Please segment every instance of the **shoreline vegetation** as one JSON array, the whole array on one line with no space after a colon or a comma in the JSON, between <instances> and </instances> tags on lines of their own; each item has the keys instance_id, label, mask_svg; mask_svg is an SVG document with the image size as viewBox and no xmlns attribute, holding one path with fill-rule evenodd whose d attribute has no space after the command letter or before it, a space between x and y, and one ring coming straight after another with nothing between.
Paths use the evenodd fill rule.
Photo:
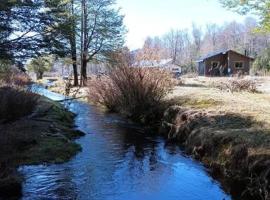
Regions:
<instances>
[{"instance_id":1,"label":"shoreline vegetation","mask_svg":"<svg viewBox=\"0 0 270 200\"><path fill-rule=\"evenodd\" d=\"M77 153L82 149L79 144L75 143L75 139L84 135L82 132L75 130L74 121L75 114L68 111L64 106L45 97L35 94L34 93L36 100L36 105L31 113L14 120L6 122L0 124L0 136L1 134L0 149L0 199L16 199L21 197L23 177L17 170L18 166L27 165L61 163L65 162L72 158ZM22 91L12 88L1 88L6 93L11 90L17 93ZM16 103L12 105L16 107ZM25 99L21 99L22 100L28 101Z\"/></svg>"},{"instance_id":2,"label":"shoreline vegetation","mask_svg":"<svg viewBox=\"0 0 270 200\"><path fill-rule=\"evenodd\" d=\"M88 88L80 88L85 95L89 89L88 96L89 103L94 103L99 106L106 107L108 111L116 112L145 126L147 130L156 129L170 141L175 142L181 146L185 151L189 155L203 163L210 170L209 172L213 177L221 182L223 188L232 195L234 199L269 199L269 187L270 173L269 167L270 163L270 117L269 110L270 94L267 88L270 83L269 79L260 77L254 78L216 78L190 77L184 77L179 80L174 82L178 86L169 87L165 90L157 90L164 92L163 98L151 105L143 106L144 110L137 107L132 111L127 105L135 105L141 106L145 99L151 99L147 95L154 95L147 88L157 88L152 85L157 82L151 82L149 79L156 77L153 72L152 76L148 73L144 76L138 76L142 71L132 71L133 75L127 74L127 71L117 71L117 81L124 81L118 84L131 96L126 95L132 102L123 97L117 96L121 94L112 81L109 76L100 78L91 78ZM137 84L141 81L135 77L144 77L148 76L147 81L141 80L145 83L140 85L140 87L132 87L128 84ZM135 110L140 112L141 116L129 114ZM106 98L115 98L126 103L116 102L112 99ZM52 86L51 91L59 91L59 86L57 89ZM121 104L120 108L114 107ZM110 106L106 105L109 103L113 104ZM145 89L141 87L147 85ZM133 96L138 94L138 98ZM106 100L105 104L102 100ZM150 107L157 105L157 107Z\"/></svg>"},{"instance_id":3,"label":"shoreline vegetation","mask_svg":"<svg viewBox=\"0 0 270 200\"><path fill-rule=\"evenodd\" d=\"M224 78L219 80L203 78L186 79L182 78L180 86L174 87L177 81L170 81L168 73L155 69L139 69L119 67L104 77L97 79L92 78L89 82L89 101L98 105L105 106L109 111L116 112L147 127L158 128L161 134L171 141L175 142L184 148L185 152L206 165L210 170L210 174L221 182L226 191L230 193L234 199L269 199L270 161L270 122L269 105L270 95L258 91L256 86L257 82L249 79L241 78ZM189 83L191 79L194 83Z\"/></svg>"}]
</instances>

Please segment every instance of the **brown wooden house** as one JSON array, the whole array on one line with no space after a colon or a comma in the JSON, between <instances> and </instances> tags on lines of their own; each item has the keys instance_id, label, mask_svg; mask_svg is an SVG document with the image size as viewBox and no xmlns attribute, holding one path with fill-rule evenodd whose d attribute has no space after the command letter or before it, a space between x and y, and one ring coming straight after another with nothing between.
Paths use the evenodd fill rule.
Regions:
<instances>
[{"instance_id":1,"label":"brown wooden house","mask_svg":"<svg viewBox=\"0 0 270 200\"><path fill-rule=\"evenodd\" d=\"M228 76L238 74L248 75L250 70L250 68L254 59L248 56L244 55L232 50L226 50L224 51L216 52L208 55L202 58L198 61L198 72L200 76Z\"/></svg>"}]
</instances>

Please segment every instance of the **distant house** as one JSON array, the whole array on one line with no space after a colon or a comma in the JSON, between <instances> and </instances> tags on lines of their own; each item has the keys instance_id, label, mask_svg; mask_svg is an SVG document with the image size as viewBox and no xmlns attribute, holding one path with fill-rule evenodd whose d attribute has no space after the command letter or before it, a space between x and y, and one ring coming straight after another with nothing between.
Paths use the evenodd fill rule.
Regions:
<instances>
[{"instance_id":1,"label":"distant house","mask_svg":"<svg viewBox=\"0 0 270 200\"><path fill-rule=\"evenodd\" d=\"M172 59L162 59L158 61L154 60L144 60L137 62L136 62L132 65L135 67L143 67L156 68L160 68L168 70L176 77L178 77L182 74L182 70L181 66L174 63Z\"/></svg>"},{"instance_id":2,"label":"distant house","mask_svg":"<svg viewBox=\"0 0 270 200\"><path fill-rule=\"evenodd\" d=\"M244 55L232 50L224 50L226 51L221 51L209 54L206 56L201 58L197 61L198 63L198 72L200 76L225 76L239 74L239 73L244 74L249 74L250 68L254 59L248 56Z\"/></svg>"}]
</instances>

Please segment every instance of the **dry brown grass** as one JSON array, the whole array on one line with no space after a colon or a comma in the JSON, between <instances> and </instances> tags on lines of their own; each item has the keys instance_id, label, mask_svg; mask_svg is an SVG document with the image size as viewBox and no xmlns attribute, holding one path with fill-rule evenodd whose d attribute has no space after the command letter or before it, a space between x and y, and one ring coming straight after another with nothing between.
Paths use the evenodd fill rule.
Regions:
<instances>
[{"instance_id":1,"label":"dry brown grass","mask_svg":"<svg viewBox=\"0 0 270 200\"><path fill-rule=\"evenodd\" d=\"M15 87L22 87L28 85L30 83L30 79L28 75L13 67L10 67L3 71L0 71L0 79L1 85L5 85Z\"/></svg>"},{"instance_id":2,"label":"dry brown grass","mask_svg":"<svg viewBox=\"0 0 270 200\"><path fill-rule=\"evenodd\" d=\"M217 89L213 88L184 87L176 87L173 93L169 98L174 99L175 103L181 105L185 106L189 108L199 108L204 109L208 111L219 112L229 112L246 116L250 116L254 118L257 122L263 122L265 126L270 128L270 95L261 93L232 93L221 91Z\"/></svg>"},{"instance_id":3,"label":"dry brown grass","mask_svg":"<svg viewBox=\"0 0 270 200\"><path fill-rule=\"evenodd\" d=\"M193 155L195 158L200 160L212 169L215 176L223 177L225 181L229 181L226 185L231 194L238 198L247 200L260 199L264 200L269 198L269 184L268 182L270 174L269 168L270 158L270 140L269 129L263 128L263 124L256 121L252 117L234 113L213 111L208 111L200 109L194 109L177 106L171 106L165 113L163 120L163 132L171 139L176 139L185 149L188 153ZM236 186L241 185L241 187Z\"/></svg>"},{"instance_id":4,"label":"dry brown grass","mask_svg":"<svg viewBox=\"0 0 270 200\"><path fill-rule=\"evenodd\" d=\"M165 133L169 133L169 137L176 138L186 146L187 151L206 164L217 174L223 173L228 179L229 190L238 197L240 195L242 199L266 199L270 198L269 193L270 187L269 182L270 170L269 172L270 154L270 93L267 92L270 85L270 79L264 78L263 80L257 77L253 79L255 86L262 92L258 93L253 93L235 89L233 93L226 90L221 90L213 86L213 83L221 83L229 80L241 80L243 79L217 78L211 78L199 77L197 78L184 79L185 85L175 87L174 92L167 97L176 105L180 105L182 107L171 107L172 116L166 114L164 120L170 123L164 123L169 128ZM237 191L232 191L241 185L243 187Z\"/></svg>"},{"instance_id":5,"label":"dry brown grass","mask_svg":"<svg viewBox=\"0 0 270 200\"><path fill-rule=\"evenodd\" d=\"M14 121L24 116L31 114L37 105L38 97L37 95L31 92L12 88L10 87L0 87L0 123L3 122L7 122Z\"/></svg>"}]
</instances>

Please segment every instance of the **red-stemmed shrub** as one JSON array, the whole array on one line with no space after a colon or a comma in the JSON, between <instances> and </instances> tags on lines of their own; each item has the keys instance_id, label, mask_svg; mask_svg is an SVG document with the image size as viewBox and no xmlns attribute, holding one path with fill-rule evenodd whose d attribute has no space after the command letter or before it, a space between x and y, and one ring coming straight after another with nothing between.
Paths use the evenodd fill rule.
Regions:
<instances>
[{"instance_id":1,"label":"red-stemmed shrub","mask_svg":"<svg viewBox=\"0 0 270 200\"><path fill-rule=\"evenodd\" d=\"M162 69L156 68L129 67L124 65L122 66L118 66L109 70L108 74L99 77L93 78L89 81L89 94L88 98L91 102L102 105L108 108L109 110L119 112L137 121L148 123L152 121L160 115L161 113L162 100L173 87L173 81L170 72Z\"/></svg>"}]
</instances>

